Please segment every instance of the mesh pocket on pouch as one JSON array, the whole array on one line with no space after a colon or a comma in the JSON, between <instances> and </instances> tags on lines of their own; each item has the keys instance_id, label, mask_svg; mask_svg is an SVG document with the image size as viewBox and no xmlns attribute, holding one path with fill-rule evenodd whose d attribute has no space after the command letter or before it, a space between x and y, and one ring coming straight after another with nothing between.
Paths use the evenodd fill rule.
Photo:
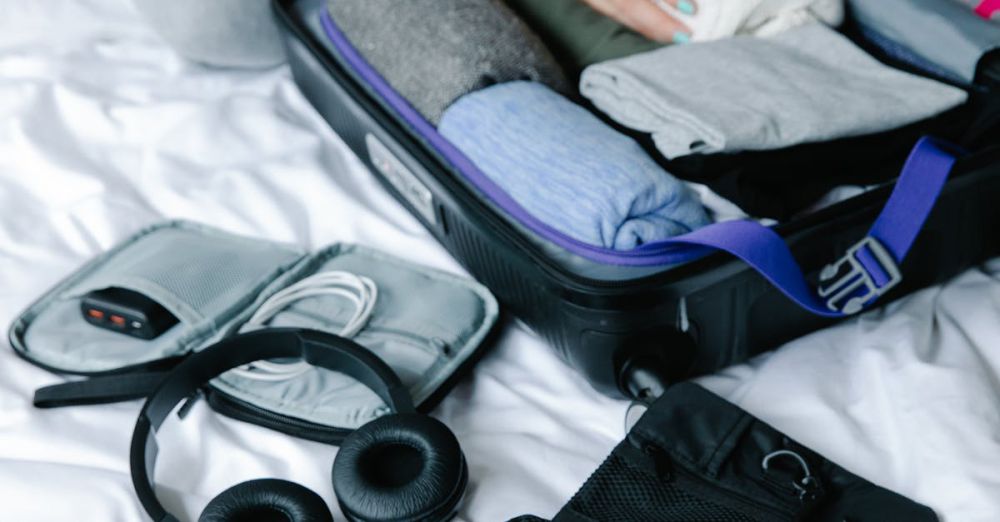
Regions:
<instances>
[{"instance_id":1,"label":"mesh pocket on pouch","mask_svg":"<svg viewBox=\"0 0 1000 522\"><path fill-rule=\"evenodd\" d=\"M180 320L191 322L206 318L213 319L246 300L277 275L279 271L299 257L298 253L264 241L252 241L237 237L209 235L179 228L175 229L163 229L145 236L117 254L74 288L69 294L80 296L92 290L115 286L127 288L146 294L177 315Z\"/></svg>"},{"instance_id":2,"label":"mesh pocket on pouch","mask_svg":"<svg viewBox=\"0 0 1000 522\"><path fill-rule=\"evenodd\" d=\"M331 271L344 271L370 278L379 288L374 314L355 339L393 368L418 405L432 395L473 355L494 322L498 313L496 303L486 290L464 279L416 265L387 254L355 245L338 245L318 252L290 274L289 279L279 280L261 294L262 298L308 276ZM213 381L213 386L224 393L259 408L325 426L352 430L386 413L383 401L371 390L344 374L313 368L292 379L273 382L263 382L228 373ZM267 325L274 327L303 327L337 334L356 307L341 297L314 296L296 302L274 315ZM260 328L237 320L232 323L244 331ZM259 302L249 308L256 309Z\"/></svg>"},{"instance_id":3,"label":"mesh pocket on pouch","mask_svg":"<svg viewBox=\"0 0 1000 522\"><path fill-rule=\"evenodd\" d=\"M131 238L70 277L64 285L35 304L25 313L17 330L19 348L32 360L59 371L92 373L110 371L180 355L214 332L249 303L275 278L298 262L303 254L285 245L237 236L193 224L171 223L153 227ZM88 292L117 286L142 293L171 312L180 321L154 340L144 340L94 327L81 318L80 301Z\"/></svg>"},{"instance_id":4,"label":"mesh pocket on pouch","mask_svg":"<svg viewBox=\"0 0 1000 522\"><path fill-rule=\"evenodd\" d=\"M590 478L567 507L574 512L600 522L766 522L752 517L677 487L672 483L659 480L630 466L619 457L612 454Z\"/></svg>"}]
</instances>

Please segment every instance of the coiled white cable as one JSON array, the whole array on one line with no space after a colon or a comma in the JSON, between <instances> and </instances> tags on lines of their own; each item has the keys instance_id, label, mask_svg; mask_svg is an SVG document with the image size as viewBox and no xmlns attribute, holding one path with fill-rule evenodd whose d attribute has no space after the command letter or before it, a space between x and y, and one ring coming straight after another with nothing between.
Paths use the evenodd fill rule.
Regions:
<instances>
[{"instance_id":1,"label":"coiled white cable","mask_svg":"<svg viewBox=\"0 0 1000 522\"><path fill-rule=\"evenodd\" d=\"M312 275L274 294L260 306L245 324L253 326L263 326L282 310L303 299L320 296L337 296L349 300L355 307L355 312L337 335L351 339L364 328L373 314L378 297L378 287L370 278L343 271L329 271ZM312 366L304 361L285 362L267 361L259 361L230 371L234 374L249 379L267 381L279 381L293 378L308 371Z\"/></svg>"}]
</instances>

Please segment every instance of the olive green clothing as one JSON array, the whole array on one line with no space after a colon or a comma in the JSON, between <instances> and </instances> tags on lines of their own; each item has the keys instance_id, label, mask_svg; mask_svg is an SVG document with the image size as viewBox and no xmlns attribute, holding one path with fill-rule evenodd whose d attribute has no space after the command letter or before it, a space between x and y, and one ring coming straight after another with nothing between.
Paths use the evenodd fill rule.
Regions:
<instances>
[{"instance_id":1,"label":"olive green clothing","mask_svg":"<svg viewBox=\"0 0 1000 522\"><path fill-rule=\"evenodd\" d=\"M579 0L505 0L542 38L570 72L577 73L589 65L656 49L664 45L648 39L594 10Z\"/></svg>"}]
</instances>

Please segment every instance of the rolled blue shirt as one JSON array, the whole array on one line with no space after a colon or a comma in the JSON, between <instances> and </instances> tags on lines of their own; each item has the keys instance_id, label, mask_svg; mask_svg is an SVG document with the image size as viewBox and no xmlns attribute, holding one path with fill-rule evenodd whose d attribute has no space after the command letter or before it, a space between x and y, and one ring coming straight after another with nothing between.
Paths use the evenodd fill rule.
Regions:
<instances>
[{"instance_id":1,"label":"rolled blue shirt","mask_svg":"<svg viewBox=\"0 0 1000 522\"><path fill-rule=\"evenodd\" d=\"M622 251L689 232L710 222L698 197L687 185L664 170L632 139L611 128L587 110L541 84L532 82L512 82L499 84L463 96L446 110L438 130L470 158L485 174L530 213L564 234L589 244Z\"/></svg>"}]
</instances>

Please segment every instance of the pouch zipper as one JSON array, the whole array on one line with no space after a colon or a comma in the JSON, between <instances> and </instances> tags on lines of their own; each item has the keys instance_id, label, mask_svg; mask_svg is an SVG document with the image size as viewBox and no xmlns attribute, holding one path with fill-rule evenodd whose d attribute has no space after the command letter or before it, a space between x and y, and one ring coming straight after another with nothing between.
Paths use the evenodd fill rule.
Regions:
<instances>
[{"instance_id":1,"label":"pouch zipper","mask_svg":"<svg viewBox=\"0 0 1000 522\"><path fill-rule=\"evenodd\" d=\"M662 467L667 468L664 474L670 476L660 477L660 481L694 484L694 489L678 486L679 489L693 493L721 506L738 511L751 517L760 522L768 522L793 521L798 520L798 513L792 508L784 508L756 500L743 493L720 485L691 470L671 457L663 450L654 444L650 443L643 446L642 453L654 461L658 470Z\"/></svg>"},{"instance_id":2,"label":"pouch zipper","mask_svg":"<svg viewBox=\"0 0 1000 522\"><path fill-rule=\"evenodd\" d=\"M795 511L783 509L751 499L743 494L717 485L695 473L693 473L682 467L679 476L685 476L700 487L720 494L720 497L711 496L712 501L724 506L731 503L739 504L737 511L745 513L762 522L767 522L787 520L792 521L798 519Z\"/></svg>"},{"instance_id":3,"label":"pouch zipper","mask_svg":"<svg viewBox=\"0 0 1000 522\"><path fill-rule=\"evenodd\" d=\"M334 445L340 444L354 429L329 426L278 413L233 396L210 385L205 389L205 397L209 405L219 413L232 418L256 424L303 439ZM416 348L430 352L434 351L433 340L412 333L386 328L365 328L362 332L376 333L383 337L391 338Z\"/></svg>"},{"instance_id":4,"label":"pouch zipper","mask_svg":"<svg viewBox=\"0 0 1000 522\"><path fill-rule=\"evenodd\" d=\"M214 410L223 415L236 419L252 423L299 438L332 445L340 444L354 429L327 426L297 418L277 413L232 396L212 386L208 386L205 392L207 402Z\"/></svg>"},{"instance_id":5,"label":"pouch zipper","mask_svg":"<svg viewBox=\"0 0 1000 522\"><path fill-rule=\"evenodd\" d=\"M371 326L366 326L361 329L355 337L355 340L365 334L376 335L381 338L394 340L428 352L435 352L436 342L434 337L429 338L399 329ZM332 325L328 328L323 328L303 327L306 328L311 328L336 334L342 327L342 325ZM307 315L291 309L281 313L292 312L302 315Z\"/></svg>"}]
</instances>

